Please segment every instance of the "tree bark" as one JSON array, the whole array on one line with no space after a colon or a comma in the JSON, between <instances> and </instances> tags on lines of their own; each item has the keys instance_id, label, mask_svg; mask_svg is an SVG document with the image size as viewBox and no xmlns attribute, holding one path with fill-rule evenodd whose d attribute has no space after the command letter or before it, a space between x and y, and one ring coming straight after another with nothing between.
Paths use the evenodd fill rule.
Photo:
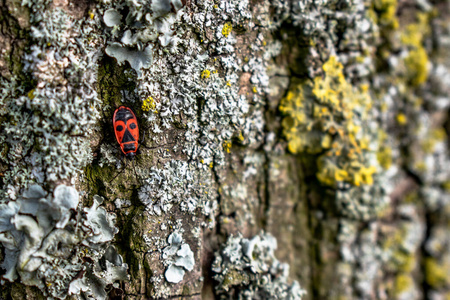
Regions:
<instances>
[{"instance_id":1,"label":"tree bark","mask_svg":"<svg viewBox=\"0 0 450 300\"><path fill-rule=\"evenodd\" d=\"M269 1L141 1L39 1L4 0L0 5L0 65L2 97L0 103L1 152L0 171L1 205L17 201L31 185L38 183L50 196L58 185L74 186L80 195L80 203L74 215L93 205L95 194L104 198L102 206L115 218L116 233L113 240L105 242L105 249L112 244L128 267L128 280L119 280L104 287L109 299L244 299L244 293L255 299L269 298L271 292L280 297L295 280L307 292L301 299L448 299L450 295L450 254L449 223L450 209L449 116L450 96L449 24L448 3L444 1ZM264 276L272 283L284 276L271 271L258 271L227 261L226 248L236 236L242 245L264 245L265 232L276 238L276 254L262 251L268 258L246 256L244 249L238 256L242 261L274 267L277 262L288 264L288 279L283 288L260 284ZM126 159L119 146L112 123L114 111L121 105L133 108L139 123L141 150L133 160ZM19 278L14 282L3 279L0 299L44 299L52 295L47 281L45 287L27 286ZM182 257L179 251L189 248L193 255L193 268ZM217 272L213 266L220 261L237 273ZM182 280L171 282L170 267L181 273ZM6 243L2 244L1 260L5 259ZM81 294L60 296L76 300ZM7 222L0 208L0 222ZM182 237L177 245L174 233Z\"/></svg>"}]
</instances>

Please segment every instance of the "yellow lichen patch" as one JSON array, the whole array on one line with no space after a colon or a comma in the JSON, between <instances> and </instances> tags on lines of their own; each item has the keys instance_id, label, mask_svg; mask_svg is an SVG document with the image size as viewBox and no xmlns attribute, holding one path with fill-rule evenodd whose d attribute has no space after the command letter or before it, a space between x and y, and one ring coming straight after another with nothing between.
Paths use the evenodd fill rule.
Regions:
<instances>
[{"instance_id":1,"label":"yellow lichen patch","mask_svg":"<svg viewBox=\"0 0 450 300\"><path fill-rule=\"evenodd\" d=\"M374 0L372 8L375 13L370 15L375 22L380 26L390 29L394 29L398 28L399 24L396 14L397 10L397 0Z\"/></svg>"},{"instance_id":2,"label":"yellow lichen patch","mask_svg":"<svg viewBox=\"0 0 450 300\"><path fill-rule=\"evenodd\" d=\"M377 159L381 167L386 170L390 168L392 164L392 150L389 146L383 145L381 145L377 153Z\"/></svg>"},{"instance_id":3,"label":"yellow lichen patch","mask_svg":"<svg viewBox=\"0 0 450 300\"><path fill-rule=\"evenodd\" d=\"M407 203L412 204L418 203L419 199L417 192L418 191L413 191L406 194L403 199L403 203Z\"/></svg>"},{"instance_id":4,"label":"yellow lichen patch","mask_svg":"<svg viewBox=\"0 0 450 300\"><path fill-rule=\"evenodd\" d=\"M228 37L232 30L232 24L228 22L224 24L222 30L222 35L226 37Z\"/></svg>"},{"instance_id":5,"label":"yellow lichen patch","mask_svg":"<svg viewBox=\"0 0 450 300\"><path fill-rule=\"evenodd\" d=\"M404 292L408 290L412 287L414 283L413 278L409 275L405 274L401 274L397 276L395 282L395 295L397 295L397 296Z\"/></svg>"},{"instance_id":6,"label":"yellow lichen patch","mask_svg":"<svg viewBox=\"0 0 450 300\"><path fill-rule=\"evenodd\" d=\"M429 34L430 30L429 24L430 16L432 15L425 13L418 13L416 17L417 18L417 22L408 25L401 35L401 42L408 46L414 46L418 47L422 45L423 41L425 35Z\"/></svg>"},{"instance_id":7,"label":"yellow lichen patch","mask_svg":"<svg viewBox=\"0 0 450 300\"><path fill-rule=\"evenodd\" d=\"M448 269L450 266L447 266L439 264L434 258L429 258L425 259L425 278L427 283L434 288L438 288L441 287L446 284L450 283L450 281L448 275Z\"/></svg>"},{"instance_id":8,"label":"yellow lichen patch","mask_svg":"<svg viewBox=\"0 0 450 300\"><path fill-rule=\"evenodd\" d=\"M414 168L419 171L423 172L427 171L427 167L424 161L419 161L415 163Z\"/></svg>"},{"instance_id":9,"label":"yellow lichen patch","mask_svg":"<svg viewBox=\"0 0 450 300\"><path fill-rule=\"evenodd\" d=\"M376 156L377 154L377 160L381 167L386 170L390 168L392 164L392 150L390 146L389 147L388 135L385 131L381 130L379 130L378 135L378 142L380 146L379 147Z\"/></svg>"},{"instance_id":10,"label":"yellow lichen patch","mask_svg":"<svg viewBox=\"0 0 450 300\"><path fill-rule=\"evenodd\" d=\"M373 183L373 175L376 171L376 167L372 166L368 166L370 167L361 167L357 172L356 170L353 174L353 184L357 186L359 186L362 184L372 185Z\"/></svg>"},{"instance_id":11,"label":"yellow lichen patch","mask_svg":"<svg viewBox=\"0 0 450 300\"><path fill-rule=\"evenodd\" d=\"M232 152L231 151L232 144L231 141L224 141L223 143L223 147L226 152L228 153Z\"/></svg>"},{"instance_id":12,"label":"yellow lichen patch","mask_svg":"<svg viewBox=\"0 0 450 300\"><path fill-rule=\"evenodd\" d=\"M201 78L204 79L209 78L211 73L210 72L210 71L206 69L202 71L201 74Z\"/></svg>"},{"instance_id":13,"label":"yellow lichen patch","mask_svg":"<svg viewBox=\"0 0 450 300\"><path fill-rule=\"evenodd\" d=\"M142 107L142 110L147 112L151 110L156 113L157 113L156 109L156 105L154 99L152 97L148 97L148 98L144 100L141 109Z\"/></svg>"},{"instance_id":14,"label":"yellow lichen patch","mask_svg":"<svg viewBox=\"0 0 450 300\"><path fill-rule=\"evenodd\" d=\"M410 49L408 56L404 60L405 65L407 72L407 78L413 86L417 86L423 83L427 80L429 59L426 51L423 45L424 38L430 31L429 21L430 15L423 13L418 13L417 18L418 22L408 25L401 35L401 42Z\"/></svg>"},{"instance_id":15,"label":"yellow lichen patch","mask_svg":"<svg viewBox=\"0 0 450 300\"><path fill-rule=\"evenodd\" d=\"M34 92L36 91L33 89L29 91L28 94L28 98L31 100L33 100L35 96Z\"/></svg>"},{"instance_id":16,"label":"yellow lichen patch","mask_svg":"<svg viewBox=\"0 0 450 300\"><path fill-rule=\"evenodd\" d=\"M417 86L423 84L427 80L428 76L428 64L429 62L427 53L423 47L419 47L410 51L408 56L404 59L407 70L407 75L412 85Z\"/></svg>"},{"instance_id":17,"label":"yellow lichen patch","mask_svg":"<svg viewBox=\"0 0 450 300\"><path fill-rule=\"evenodd\" d=\"M336 156L321 155L318 160L318 169L317 178L323 183L327 185L334 186L338 182L349 182L356 186L360 186L361 184L372 185L373 183L373 176L377 170L375 166L364 167L358 160L360 158L356 156L354 160L339 160L339 164L336 164L335 160Z\"/></svg>"},{"instance_id":18,"label":"yellow lichen patch","mask_svg":"<svg viewBox=\"0 0 450 300\"><path fill-rule=\"evenodd\" d=\"M338 182L345 181L357 185L373 183L373 177L377 167L366 164L365 154L371 151L370 144L372 137L368 135L369 127L366 123L369 119L372 102L369 92L369 86L364 84L357 88L347 81L343 73L343 66L333 55L323 66L324 75L314 78L313 82L302 82L292 85L285 98L281 101L279 109L285 116L282 122L283 132L288 142L288 148L290 152L295 153L307 152L313 154L324 153L318 160L319 169L317 175L318 179L323 183L329 185L334 185Z\"/></svg>"},{"instance_id":19,"label":"yellow lichen patch","mask_svg":"<svg viewBox=\"0 0 450 300\"><path fill-rule=\"evenodd\" d=\"M318 160L318 167L319 171L317 174L317 178L324 184L332 186L336 184L336 182L340 182L347 181L349 178L348 172L344 170L335 165L330 161L322 157L322 158Z\"/></svg>"},{"instance_id":20,"label":"yellow lichen patch","mask_svg":"<svg viewBox=\"0 0 450 300\"><path fill-rule=\"evenodd\" d=\"M244 141L244 137L242 133L243 132L240 132L238 138L241 142Z\"/></svg>"},{"instance_id":21,"label":"yellow lichen patch","mask_svg":"<svg viewBox=\"0 0 450 300\"><path fill-rule=\"evenodd\" d=\"M450 179L449 181L445 181L442 185L443 188L448 192L450 192Z\"/></svg>"},{"instance_id":22,"label":"yellow lichen patch","mask_svg":"<svg viewBox=\"0 0 450 300\"><path fill-rule=\"evenodd\" d=\"M440 142L444 141L446 138L446 133L444 129L442 128L438 128L431 131L431 134L427 135L422 142L421 145L425 153L432 153L437 143Z\"/></svg>"},{"instance_id":23,"label":"yellow lichen patch","mask_svg":"<svg viewBox=\"0 0 450 300\"><path fill-rule=\"evenodd\" d=\"M401 113L399 113L396 117L396 119L398 123L398 124L403 125L407 124L407 118L405 114Z\"/></svg>"},{"instance_id":24,"label":"yellow lichen patch","mask_svg":"<svg viewBox=\"0 0 450 300\"><path fill-rule=\"evenodd\" d=\"M322 148L327 149L331 147L332 138L331 135L327 134L323 136L321 143Z\"/></svg>"}]
</instances>

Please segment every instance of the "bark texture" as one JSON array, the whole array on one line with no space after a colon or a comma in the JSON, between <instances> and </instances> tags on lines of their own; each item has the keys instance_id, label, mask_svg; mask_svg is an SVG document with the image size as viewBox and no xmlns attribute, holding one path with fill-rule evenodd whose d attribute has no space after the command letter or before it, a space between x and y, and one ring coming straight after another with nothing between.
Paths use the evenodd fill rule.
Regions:
<instances>
[{"instance_id":1,"label":"bark texture","mask_svg":"<svg viewBox=\"0 0 450 300\"><path fill-rule=\"evenodd\" d=\"M167 0L131 1L3 0L0 4L0 84L0 231L2 274L0 298L5 299L228 299L450 299L450 169L448 136L450 132L450 26L448 1L405 0L241 1ZM121 104L132 108L138 117L141 147L134 161L125 159L116 140L112 123L113 113Z\"/></svg>"}]
</instances>

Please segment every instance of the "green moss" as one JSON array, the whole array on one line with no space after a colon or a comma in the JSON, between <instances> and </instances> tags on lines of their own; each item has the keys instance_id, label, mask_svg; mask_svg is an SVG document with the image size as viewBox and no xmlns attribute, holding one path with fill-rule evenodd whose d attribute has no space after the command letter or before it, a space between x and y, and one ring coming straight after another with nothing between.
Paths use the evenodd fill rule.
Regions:
<instances>
[{"instance_id":1,"label":"green moss","mask_svg":"<svg viewBox=\"0 0 450 300\"><path fill-rule=\"evenodd\" d=\"M29 83L32 81L31 75L23 72L23 56L27 49L30 49L30 44L32 40L30 36L30 13L29 8L21 5L21 1L15 0L7 1L1 9L0 20L0 25L2 28L2 34L6 37L11 39L11 51L7 52L3 49L5 52L1 54L1 59L5 61L11 73L5 72L1 74L10 80L11 75L16 76L20 79L21 84L26 87L33 86Z\"/></svg>"},{"instance_id":2,"label":"green moss","mask_svg":"<svg viewBox=\"0 0 450 300\"><path fill-rule=\"evenodd\" d=\"M112 167L105 166L103 168L96 164L86 165L84 175L85 173L86 182L88 186L86 190L90 192L93 195L97 195L106 196L105 192L105 182L110 182L108 181L112 179L111 174L113 174L114 170Z\"/></svg>"},{"instance_id":3,"label":"green moss","mask_svg":"<svg viewBox=\"0 0 450 300\"><path fill-rule=\"evenodd\" d=\"M116 245L120 253L124 255L125 260L129 266L130 271L134 279L143 275L141 273L142 262L144 253L149 250L142 237L144 228L145 228L146 219L143 206L132 206L128 214L124 214L118 211L118 218L117 223L119 230L117 237L120 242ZM146 271L147 275L152 273L149 266ZM144 268L145 266L145 259L144 261Z\"/></svg>"},{"instance_id":4,"label":"green moss","mask_svg":"<svg viewBox=\"0 0 450 300\"><path fill-rule=\"evenodd\" d=\"M106 117L111 120L114 109L123 104L122 99L123 92L124 90L128 91L131 95L135 94L136 86L136 74L128 64L118 65L116 60L105 55L99 65L98 76L98 88L104 107L109 107L111 108L107 113ZM139 104L127 103L127 105L133 108L135 112L140 116L141 108Z\"/></svg>"}]
</instances>

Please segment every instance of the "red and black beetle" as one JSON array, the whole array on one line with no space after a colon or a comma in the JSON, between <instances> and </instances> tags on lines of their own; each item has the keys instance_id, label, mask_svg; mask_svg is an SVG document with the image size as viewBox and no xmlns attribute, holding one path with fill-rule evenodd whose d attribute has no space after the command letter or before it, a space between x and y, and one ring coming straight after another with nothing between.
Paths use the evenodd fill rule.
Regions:
<instances>
[{"instance_id":1,"label":"red and black beetle","mask_svg":"<svg viewBox=\"0 0 450 300\"><path fill-rule=\"evenodd\" d=\"M115 135L123 153L124 153L127 158L133 158L137 153L138 148L139 144L138 142L139 138L139 128L138 124L137 119L133 111L129 107L121 106L115 110L113 117L113 123Z\"/></svg>"}]
</instances>

